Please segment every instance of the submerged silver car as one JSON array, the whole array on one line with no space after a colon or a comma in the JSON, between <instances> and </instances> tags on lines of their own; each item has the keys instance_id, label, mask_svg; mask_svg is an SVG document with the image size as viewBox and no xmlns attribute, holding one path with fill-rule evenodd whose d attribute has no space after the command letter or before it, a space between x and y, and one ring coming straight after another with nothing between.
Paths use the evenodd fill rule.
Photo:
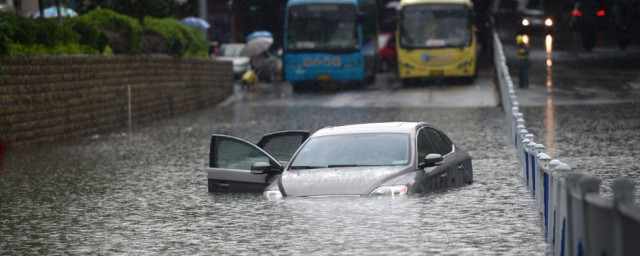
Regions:
<instances>
[{"instance_id":1,"label":"submerged silver car","mask_svg":"<svg viewBox=\"0 0 640 256\"><path fill-rule=\"evenodd\" d=\"M277 198L289 196L355 196L378 195L402 195L427 192L432 190L471 183L473 179L472 162L469 154L457 146L439 129L427 123L409 122L390 122L349 125L323 128L311 135L308 131L284 131L266 135L256 144L232 136L215 134L211 136L210 159L208 171L208 192L262 192L265 198Z\"/></svg>"}]
</instances>

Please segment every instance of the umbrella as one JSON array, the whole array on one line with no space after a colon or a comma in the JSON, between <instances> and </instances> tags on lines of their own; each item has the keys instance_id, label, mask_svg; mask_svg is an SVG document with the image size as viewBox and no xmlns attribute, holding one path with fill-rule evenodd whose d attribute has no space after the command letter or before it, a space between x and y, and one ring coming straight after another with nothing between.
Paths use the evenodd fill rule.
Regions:
<instances>
[{"instance_id":1,"label":"umbrella","mask_svg":"<svg viewBox=\"0 0 640 256\"><path fill-rule=\"evenodd\" d=\"M272 45L274 41L272 36L270 32L264 31L259 31L252 33L246 37L247 43L243 50L242 49L241 55L250 57L257 56L268 49Z\"/></svg>"},{"instance_id":2,"label":"umbrella","mask_svg":"<svg viewBox=\"0 0 640 256\"><path fill-rule=\"evenodd\" d=\"M395 1L390 1L392 2L388 2L385 7L390 9L394 9L399 10L400 6L399 2Z\"/></svg>"},{"instance_id":3,"label":"umbrella","mask_svg":"<svg viewBox=\"0 0 640 256\"><path fill-rule=\"evenodd\" d=\"M44 9L44 17L47 18L51 18L58 17L56 6L51 6ZM60 10L61 16L66 17L74 17L78 16L77 12L76 12L72 9L64 7L60 7ZM35 12L32 17L35 18L39 18L40 16L40 12Z\"/></svg>"},{"instance_id":4,"label":"umbrella","mask_svg":"<svg viewBox=\"0 0 640 256\"><path fill-rule=\"evenodd\" d=\"M245 39L247 43L253 39L258 38L273 38L272 34L270 32L266 31L257 31L248 35Z\"/></svg>"},{"instance_id":5,"label":"umbrella","mask_svg":"<svg viewBox=\"0 0 640 256\"><path fill-rule=\"evenodd\" d=\"M200 18L194 17L188 17L181 20L181 23L187 26L195 27L206 30L207 29L210 27L210 24L206 21Z\"/></svg>"}]
</instances>

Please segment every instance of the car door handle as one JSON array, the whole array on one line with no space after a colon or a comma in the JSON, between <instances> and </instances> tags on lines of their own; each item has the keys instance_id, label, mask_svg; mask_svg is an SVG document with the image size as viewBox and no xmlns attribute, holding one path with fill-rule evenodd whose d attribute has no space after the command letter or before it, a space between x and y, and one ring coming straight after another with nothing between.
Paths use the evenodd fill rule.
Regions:
<instances>
[{"instance_id":1,"label":"car door handle","mask_svg":"<svg viewBox=\"0 0 640 256\"><path fill-rule=\"evenodd\" d=\"M440 175L440 177L444 178L448 176L448 173L443 173L445 174Z\"/></svg>"},{"instance_id":2,"label":"car door handle","mask_svg":"<svg viewBox=\"0 0 640 256\"><path fill-rule=\"evenodd\" d=\"M229 187L229 184L225 182L216 182L215 184L214 182L214 186L221 187L225 187L225 188Z\"/></svg>"},{"instance_id":3,"label":"car door handle","mask_svg":"<svg viewBox=\"0 0 640 256\"><path fill-rule=\"evenodd\" d=\"M464 165L458 165L458 170L464 170Z\"/></svg>"}]
</instances>

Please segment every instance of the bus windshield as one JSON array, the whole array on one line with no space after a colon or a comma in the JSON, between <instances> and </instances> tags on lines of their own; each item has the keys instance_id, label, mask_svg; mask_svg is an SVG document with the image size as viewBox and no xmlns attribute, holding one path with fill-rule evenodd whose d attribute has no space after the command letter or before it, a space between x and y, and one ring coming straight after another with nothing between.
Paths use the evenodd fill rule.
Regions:
<instances>
[{"instance_id":1,"label":"bus windshield","mask_svg":"<svg viewBox=\"0 0 640 256\"><path fill-rule=\"evenodd\" d=\"M292 5L289 10L288 25L286 37L287 43L286 50L293 52L298 51L310 52L317 51L355 51L359 49L356 9L354 5L344 4L300 4Z\"/></svg>"},{"instance_id":2,"label":"bus windshield","mask_svg":"<svg viewBox=\"0 0 640 256\"><path fill-rule=\"evenodd\" d=\"M400 42L403 47L408 48L432 48L455 47L462 47L470 45L472 34L469 11L464 4L422 4L420 5L408 5L403 8L401 22L401 38Z\"/></svg>"}]
</instances>

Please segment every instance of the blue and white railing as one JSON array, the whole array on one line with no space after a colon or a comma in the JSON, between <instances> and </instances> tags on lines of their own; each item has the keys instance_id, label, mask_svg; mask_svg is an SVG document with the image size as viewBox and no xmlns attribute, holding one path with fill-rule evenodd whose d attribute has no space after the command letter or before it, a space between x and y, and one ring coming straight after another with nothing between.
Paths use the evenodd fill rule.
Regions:
<instances>
[{"instance_id":1,"label":"blue and white railing","mask_svg":"<svg viewBox=\"0 0 640 256\"><path fill-rule=\"evenodd\" d=\"M498 34L493 32L494 62L503 108L509 130L523 178L536 200L537 209L540 215L540 224L555 255L640 255L640 208L635 203L633 183L625 179L616 180L612 185L613 195L612 199L599 194L600 180L587 174L572 171L569 165L547 155L545 145L535 142L535 137L526 128L523 114L519 110L519 105L512 80L509 74L505 56Z\"/></svg>"}]
</instances>

